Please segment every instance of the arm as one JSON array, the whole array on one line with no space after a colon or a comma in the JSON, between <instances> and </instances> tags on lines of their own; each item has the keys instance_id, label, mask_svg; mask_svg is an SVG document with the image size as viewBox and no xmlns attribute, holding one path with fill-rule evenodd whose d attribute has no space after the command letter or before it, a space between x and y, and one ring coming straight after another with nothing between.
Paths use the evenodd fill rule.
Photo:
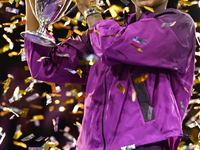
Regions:
<instances>
[{"instance_id":1,"label":"arm","mask_svg":"<svg viewBox=\"0 0 200 150\"><path fill-rule=\"evenodd\" d=\"M85 54L89 54L90 45L88 39L87 34L85 34L80 38L82 38L82 42L77 39L77 40L68 39L68 40L54 48L50 48L39 45L31 42L25 39L25 51L27 62L29 66L32 77L39 80L50 82L60 83L64 83L69 82L67 83L82 84L86 84L89 70L89 66L84 65L80 65L78 64L79 60L83 59L83 55ZM76 73L76 74L71 73L69 70L73 70L75 71L80 68L83 71L82 78ZM60 54L67 54L70 56L68 57L61 57ZM41 62L37 62L41 57L45 57Z\"/></svg>"},{"instance_id":2,"label":"arm","mask_svg":"<svg viewBox=\"0 0 200 150\"><path fill-rule=\"evenodd\" d=\"M90 34L90 38L92 46L95 52L98 56L102 58L103 63L109 66L115 65L122 62L123 63L132 64L130 65L147 66L156 67L177 70L180 72L185 72L189 64L190 58L194 53L194 49L191 50L195 42L195 37L193 21L189 19L183 18L181 19L182 15L179 15L167 20L168 22L172 22L176 21L175 25L171 27L160 27L166 22L158 18L146 18L131 24L127 27L123 27L119 26L116 22L112 20L108 20L100 21L93 26L91 29L98 30L100 34L97 34L94 32ZM135 36L145 40L146 40L146 44L139 43L133 40ZM117 35L113 36L108 37L108 35Z\"/></svg>"},{"instance_id":3,"label":"arm","mask_svg":"<svg viewBox=\"0 0 200 150\"><path fill-rule=\"evenodd\" d=\"M25 0L26 6L26 30L34 31L38 29L39 27L39 26L38 22L33 13L30 5L29 0ZM31 0L32 4L32 6L35 6L35 1L33 0Z\"/></svg>"}]
</instances>

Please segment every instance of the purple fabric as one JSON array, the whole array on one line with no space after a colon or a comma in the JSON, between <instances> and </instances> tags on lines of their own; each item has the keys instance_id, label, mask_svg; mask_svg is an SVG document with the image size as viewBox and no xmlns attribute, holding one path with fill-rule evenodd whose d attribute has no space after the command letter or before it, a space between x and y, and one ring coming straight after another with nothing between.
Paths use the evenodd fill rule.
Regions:
<instances>
[{"instance_id":1,"label":"purple fabric","mask_svg":"<svg viewBox=\"0 0 200 150\"><path fill-rule=\"evenodd\" d=\"M123 147L135 144L136 147L165 140L170 138L177 137L181 140L182 132L182 121L190 99L191 91L193 82L195 47L195 33L194 22L188 14L174 9L167 9L157 13L146 12L139 21L135 22L135 15L129 15L127 19L127 26L122 27L112 20L103 20L96 23L92 28L99 31L100 35L94 32L89 35L86 33L79 39L74 40L70 39L55 48L47 48L30 42L25 39L25 51L30 70L33 77L40 80L59 83L63 83L67 82L79 84L87 84L85 104L84 105L84 116L82 124L82 129L77 144L77 150L103 150L104 146L109 150L119 150ZM134 74L147 75L148 77L144 82L154 113L155 119L151 121L145 122L137 98L134 100L134 87L131 78ZM83 58L83 54L89 54L92 53L98 55L100 59L92 66L79 66L78 61ZM81 78L76 74L69 73L69 69L75 70L79 68L83 71L83 77ZM59 57L56 53L69 54L69 58ZM146 45L133 40L134 39L146 40ZM42 62L36 62L42 56L50 57L42 60ZM124 93L118 89L119 85L125 89ZM168 150L174 150L175 142ZM169 24L169 26L162 27L164 22L164 25ZM113 36L108 37L108 35L119 35Z\"/></svg>"}]
</instances>

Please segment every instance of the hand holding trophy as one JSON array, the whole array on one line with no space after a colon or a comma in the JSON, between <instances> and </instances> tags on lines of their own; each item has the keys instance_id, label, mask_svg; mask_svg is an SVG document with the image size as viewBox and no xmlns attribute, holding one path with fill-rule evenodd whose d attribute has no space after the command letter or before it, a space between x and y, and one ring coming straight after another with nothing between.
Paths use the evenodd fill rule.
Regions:
<instances>
[{"instance_id":1,"label":"hand holding trophy","mask_svg":"<svg viewBox=\"0 0 200 150\"><path fill-rule=\"evenodd\" d=\"M72 1L73 0L34 0L34 4L29 0L32 11L36 18L39 23L39 29L36 31L25 31L21 33L21 36L33 42L44 46L51 47L55 47L56 45L56 44L53 38L46 34L46 29L49 25L54 23L58 21L68 14L75 8L76 8L76 5L74 5L65 15L65 13L69 7Z\"/></svg>"}]
</instances>

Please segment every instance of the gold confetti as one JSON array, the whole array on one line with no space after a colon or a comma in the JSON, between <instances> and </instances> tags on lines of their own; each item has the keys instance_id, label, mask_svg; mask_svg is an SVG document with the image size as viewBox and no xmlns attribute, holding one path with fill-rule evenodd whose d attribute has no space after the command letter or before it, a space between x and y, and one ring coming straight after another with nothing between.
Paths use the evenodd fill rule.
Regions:
<instances>
[{"instance_id":1,"label":"gold confetti","mask_svg":"<svg viewBox=\"0 0 200 150\"><path fill-rule=\"evenodd\" d=\"M43 120L44 118L44 116L42 115L34 115L33 118L33 120Z\"/></svg>"},{"instance_id":2,"label":"gold confetti","mask_svg":"<svg viewBox=\"0 0 200 150\"><path fill-rule=\"evenodd\" d=\"M102 37L112 37L119 36L118 32L117 34L109 35L105 35Z\"/></svg>"},{"instance_id":3,"label":"gold confetti","mask_svg":"<svg viewBox=\"0 0 200 150\"><path fill-rule=\"evenodd\" d=\"M148 77L147 73L146 75L144 75L135 79L134 82L137 84L145 81Z\"/></svg>"},{"instance_id":4,"label":"gold confetti","mask_svg":"<svg viewBox=\"0 0 200 150\"><path fill-rule=\"evenodd\" d=\"M66 38L67 39L72 37L73 33L73 31L71 30L69 30L67 35Z\"/></svg>"},{"instance_id":5,"label":"gold confetti","mask_svg":"<svg viewBox=\"0 0 200 150\"><path fill-rule=\"evenodd\" d=\"M99 35L100 35L100 32L99 31L95 29L94 32Z\"/></svg>"},{"instance_id":6,"label":"gold confetti","mask_svg":"<svg viewBox=\"0 0 200 150\"><path fill-rule=\"evenodd\" d=\"M10 4L13 4L14 0L9 0Z\"/></svg>"},{"instance_id":7,"label":"gold confetti","mask_svg":"<svg viewBox=\"0 0 200 150\"><path fill-rule=\"evenodd\" d=\"M43 107L39 105L31 104L30 103L30 107L37 109L43 109Z\"/></svg>"},{"instance_id":8,"label":"gold confetti","mask_svg":"<svg viewBox=\"0 0 200 150\"><path fill-rule=\"evenodd\" d=\"M13 141L13 144L17 146L20 146L24 148L27 148L27 145L25 143L16 141Z\"/></svg>"},{"instance_id":9,"label":"gold confetti","mask_svg":"<svg viewBox=\"0 0 200 150\"><path fill-rule=\"evenodd\" d=\"M154 13L154 9L150 7L144 6L145 9Z\"/></svg>"},{"instance_id":10,"label":"gold confetti","mask_svg":"<svg viewBox=\"0 0 200 150\"><path fill-rule=\"evenodd\" d=\"M29 71L30 70L28 66L24 66L25 71Z\"/></svg>"},{"instance_id":11,"label":"gold confetti","mask_svg":"<svg viewBox=\"0 0 200 150\"><path fill-rule=\"evenodd\" d=\"M1 54L9 50L10 50L10 45L6 45L1 48L0 49L0 54Z\"/></svg>"},{"instance_id":12,"label":"gold confetti","mask_svg":"<svg viewBox=\"0 0 200 150\"><path fill-rule=\"evenodd\" d=\"M109 11L112 17L114 18L118 16L118 12L119 13L123 11L122 7L115 5L113 5L109 7Z\"/></svg>"},{"instance_id":13,"label":"gold confetti","mask_svg":"<svg viewBox=\"0 0 200 150\"><path fill-rule=\"evenodd\" d=\"M18 139L20 138L22 134L21 130L18 130L13 137L13 139L17 140Z\"/></svg>"},{"instance_id":14,"label":"gold confetti","mask_svg":"<svg viewBox=\"0 0 200 150\"><path fill-rule=\"evenodd\" d=\"M82 74L83 72L80 68L76 70L76 71L80 78L82 78Z\"/></svg>"},{"instance_id":15,"label":"gold confetti","mask_svg":"<svg viewBox=\"0 0 200 150\"><path fill-rule=\"evenodd\" d=\"M134 46L139 52L143 52L142 49L135 45L136 44L131 43L130 45Z\"/></svg>"},{"instance_id":16,"label":"gold confetti","mask_svg":"<svg viewBox=\"0 0 200 150\"><path fill-rule=\"evenodd\" d=\"M14 77L10 74L8 74L8 79L7 79L3 82L1 83L5 85L3 87L4 91L4 95L6 93L9 88L9 86L12 80L14 80Z\"/></svg>"},{"instance_id":17,"label":"gold confetti","mask_svg":"<svg viewBox=\"0 0 200 150\"><path fill-rule=\"evenodd\" d=\"M52 112L54 110L54 106L50 106L49 108L49 112Z\"/></svg>"},{"instance_id":18,"label":"gold confetti","mask_svg":"<svg viewBox=\"0 0 200 150\"><path fill-rule=\"evenodd\" d=\"M28 83L32 81L33 79L33 77L29 77L25 79L25 83Z\"/></svg>"},{"instance_id":19,"label":"gold confetti","mask_svg":"<svg viewBox=\"0 0 200 150\"><path fill-rule=\"evenodd\" d=\"M72 104L74 103L74 99L70 99L65 101L61 104L65 105Z\"/></svg>"},{"instance_id":20,"label":"gold confetti","mask_svg":"<svg viewBox=\"0 0 200 150\"><path fill-rule=\"evenodd\" d=\"M184 90L188 93L189 93L188 89L184 86Z\"/></svg>"},{"instance_id":21,"label":"gold confetti","mask_svg":"<svg viewBox=\"0 0 200 150\"><path fill-rule=\"evenodd\" d=\"M24 14L20 13L19 15L15 15L10 18L11 21L17 18L25 18L27 16Z\"/></svg>"},{"instance_id":22,"label":"gold confetti","mask_svg":"<svg viewBox=\"0 0 200 150\"><path fill-rule=\"evenodd\" d=\"M117 86L117 87L124 95L125 91L125 88L119 83Z\"/></svg>"},{"instance_id":23,"label":"gold confetti","mask_svg":"<svg viewBox=\"0 0 200 150\"><path fill-rule=\"evenodd\" d=\"M79 60L79 65L91 65L91 66L95 64L97 62L94 60L89 60L91 61L83 60Z\"/></svg>"},{"instance_id":24,"label":"gold confetti","mask_svg":"<svg viewBox=\"0 0 200 150\"><path fill-rule=\"evenodd\" d=\"M9 57L18 56L18 52L14 51L9 53L8 54Z\"/></svg>"},{"instance_id":25,"label":"gold confetti","mask_svg":"<svg viewBox=\"0 0 200 150\"><path fill-rule=\"evenodd\" d=\"M83 35L85 31L81 31L77 29L72 30L75 31L73 32L79 35Z\"/></svg>"},{"instance_id":26,"label":"gold confetti","mask_svg":"<svg viewBox=\"0 0 200 150\"><path fill-rule=\"evenodd\" d=\"M82 21L81 25L85 27L86 27L87 23L85 19L85 17Z\"/></svg>"},{"instance_id":27,"label":"gold confetti","mask_svg":"<svg viewBox=\"0 0 200 150\"><path fill-rule=\"evenodd\" d=\"M30 108L24 108L22 112L21 117L25 118L27 116L29 109Z\"/></svg>"}]
</instances>

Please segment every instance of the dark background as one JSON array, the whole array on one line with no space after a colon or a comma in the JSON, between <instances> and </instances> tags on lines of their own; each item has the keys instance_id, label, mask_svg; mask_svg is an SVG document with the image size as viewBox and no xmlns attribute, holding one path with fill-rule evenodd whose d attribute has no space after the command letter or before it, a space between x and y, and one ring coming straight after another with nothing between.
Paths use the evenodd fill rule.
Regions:
<instances>
[{"instance_id":1,"label":"dark background","mask_svg":"<svg viewBox=\"0 0 200 150\"><path fill-rule=\"evenodd\" d=\"M74 106L77 102L65 106L66 111L62 112L59 112L58 109L62 104L62 102L73 97L69 97L65 96L66 91L71 89L66 89L64 85L59 85L62 90L60 94L62 94L62 97L53 97L52 104L46 106L46 98L39 98L33 101L29 102L26 101L25 98L35 93L39 93L41 96L43 92L51 93L51 87L44 83L37 83L34 87L34 91L28 93L19 100L7 106L15 107L21 109L25 108L29 108L28 116L24 118L20 117L19 118L15 117L11 120L9 119L12 115L12 113L8 113L8 114L4 116L0 116L0 125L3 129L2 133L6 132L6 136L1 145L0 146L0 150L22 150L26 149L21 147L13 144L13 136L15 132L17 125L22 125L21 130L23 134L17 141L21 142L21 139L32 133L35 135L35 138L23 143L26 143L28 147L39 147L43 145L45 141L37 142L34 140L41 136L46 137L54 136L59 142L58 148L59 146L60 150L69 140L63 136L63 132L59 131L55 132L53 127L52 120L54 118L59 117L59 121L58 128L62 131L66 126L70 127L69 133L77 139L79 133L76 126L72 125L77 121L81 123L82 118L82 114L72 114L71 112ZM0 96L0 106L4 103L9 104L8 100L12 97L14 89L18 86L22 89L26 89L29 85L29 83L24 83L24 79L30 76L29 71L25 71L23 67L27 65L27 63L21 61L21 55L17 56L9 57L8 53L15 51L20 52L21 47L20 42L16 42L16 39L21 39L20 32L24 31L24 26L21 26L13 30L13 33L8 33L4 31L4 27L0 28L0 48L8 44L6 40L1 35L5 34L11 39L14 44L14 48L4 53L0 54L0 81L4 81L8 78L6 74L12 74L15 79L11 82L10 87L8 91L5 96ZM191 143L191 136L197 138L198 132L199 134L199 129L196 127L191 130L190 128L185 126L185 124L192 116L196 114L199 110L193 110L194 106L198 106L198 104L194 104L191 108L191 111L189 111L183 123L183 130L184 134L183 140L187 144ZM15 4L4 3L2 8L0 8L0 24L5 23L11 22L10 18L15 14L5 12L5 8L8 7L15 8ZM183 10L188 10L188 13L191 15L195 22L200 22L200 8L196 5L182 7ZM31 119L33 115L37 115L39 114L43 114L45 119L40 121L40 126L36 127L33 122L26 122ZM56 29L54 28L53 32L55 37L65 38L69 30L66 29ZM196 84L194 87L194 93L191 99L199 98L200 89L200 85ZM125 7L125 5L119 0L111 0L111 4L121 5L119 6ZM30 107L30 104L34 104L38 105L43 106L43 110L35 109ZM20 9L20 13L25 13L25 6L20 6L16 9ZM88 27L83 27L80 22L78 25L79 30L86 30ZM76 9L68 16L73 18L78 10ZM134 8L133 4L129 3L129 5L131 12L134 12ZM0 95L2 95L3 91L3 84L0 84ZM197 55L197 60L196 67L200 67L200 61ZM53 103L58 98L61 102L61 103L57 105ZM49 107L54 105L54 111L49 112ZM103 17L111 15L107 12ZM83 93L85 88L83 85L82 89ZM199 51L199 47L197 44L197 51ZM73 34L74 38L77 34ZM198 74L198 70L194 73ZM198 27L196 31L200 30ZM63 23L65 21L60 21ZM104 8L106 9L106 5ZM122 16L122 12L120 15ZM72 27L73 30L73 24Z\"/></svg>"}]
</instances>

